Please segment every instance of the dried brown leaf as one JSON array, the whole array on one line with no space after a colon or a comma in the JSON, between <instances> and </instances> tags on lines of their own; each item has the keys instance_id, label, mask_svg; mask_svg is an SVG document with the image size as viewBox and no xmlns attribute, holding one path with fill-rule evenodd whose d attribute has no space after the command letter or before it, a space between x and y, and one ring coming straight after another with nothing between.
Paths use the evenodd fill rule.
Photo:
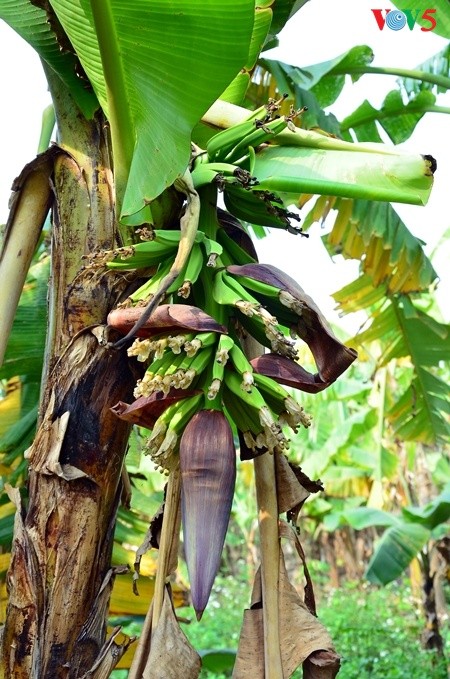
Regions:
<instances>
[{"instance_id":1,"label":"dried brown leaf","mask_svg":"<svg viewBox=\"0 0 450 679\"><path fill-rule=\"evenodd\" d=\"M298 593L289 581L284 562L284 558L281 552L279 579L279 604L281 654L284 677L290 677L295 670L309 658L313 656L310 665L317 669L317 659L322 657L318 652L327 652L329 657L336 657L330 635L321 622L310 612ZM264 679L264 670L260 671L264 665L264 637L262 609L253 609L245 613L240 639L233 679ZM260 587L260 576L256 576L255 587ZM324 674L323 679L334 676ZM316 679L322 679L319 674Z\"/></svg>"},{"instance_id":2,"label":"dried brown leaf","mask_svg":"<svg viewBox=\"0 0 450 679\"><path fill-rule=\"evenodd\" d=\"M192 647L180 627L175 615L167 590L165 590L163 604L158 624L152 633L150 651L145 667L142 673L142 679L191 679L196 679L200 673L201 663L200 657Z\"/></svg>"},{"instance_id":3,"label":"dried brown leaf","mask_svg":"<svg viewBox=\"0 0 450 679\"><path fill-rule=\"evenodd\" d=\"M281 454L275 454L277 490L278 508L280 514L287 512L300 505L305 501L310 494L300 483L292 469L286 457Z\"/></svg>"}]
</instances>

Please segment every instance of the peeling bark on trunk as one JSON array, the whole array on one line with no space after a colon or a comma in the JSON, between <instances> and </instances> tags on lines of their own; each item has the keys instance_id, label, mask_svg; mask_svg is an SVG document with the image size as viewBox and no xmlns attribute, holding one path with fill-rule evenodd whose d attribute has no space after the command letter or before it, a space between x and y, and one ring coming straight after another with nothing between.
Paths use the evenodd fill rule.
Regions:
<instances>
[{"instance_id":1,"label":"peeling bark on trunk","mask_svg":"<svg viewBox=\"0 0 450 679\"><path fill-rule=\"evenodd\" d=\"M116 402L130 400L137 375L132 374L125 351L117 352L107 347L104 338L104 325L108 311L114 306L126 283L123 277L84 269L84 256L96 249L112 247L117 243L112 185L106 131L102 120L87 122L77 112L66 94L55 88L53 92L64 154L56 160L53 185L55 195L48 341L38 429L34 443L27 453L30 468L27 499L21 501L17 491L10 490L17 509L11 568L8 574L9 601L2 645L4 678L74 679L82 677L93 665L105 642L107 606L112 579L110 565L115 518L121 491L121 475L130 424L117 419L108 409Z\"/></svg>"}]
</instances>

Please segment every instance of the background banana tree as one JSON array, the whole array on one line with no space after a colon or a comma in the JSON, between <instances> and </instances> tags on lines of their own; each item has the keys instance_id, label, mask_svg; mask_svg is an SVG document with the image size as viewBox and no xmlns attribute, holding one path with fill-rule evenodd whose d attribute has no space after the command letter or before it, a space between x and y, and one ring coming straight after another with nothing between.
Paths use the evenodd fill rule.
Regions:
<instances>
[{"instance_id":1,"label":"background banana tree","mask_svg":"<svg viewBox=\"0 0 450 679\"><path fill-rule=\"evenodd\" d=\"M240 442L241 456L254 457L260 518L262 571L255 581L252 610L246 612L235 676L284 676L303 663L305 676L334 676L339 666L330 638L317 620L302 547L287 524L278 525L278 513L299 509L310 492L321 489L286 461L286 425L309 425L309 418L278 382L313 393L329 387L356 356L334 336L314 303L296 283L270 265L258 265L245 226L283 228L299 236L298 215L288 209L314 193L324 194L301 228L337 206L340 231L364 222L365 209L358 200L425 203L431 187L434 159L335 136L297 126L307 113L283 82L261 92L267 61L256 65L259 54L303 3L234 0L221 7L213 2L158 3L140 2L129 9L116 2L38 3L1 1L0 14L40 53L53 99L59 140L25 168L17 181L2 254L4 347L33 254L46 251L40 232L50 206L52 210L51 290L37 434L31 447L44 336L21 331L44 316L43 294L48 260L45 256L32 268L0 377L8 383L3 469L15 487L29 472L26 495L9 486L1 508L6 534L16 507L8 606L3 635L4 676L106 676L130 644L114 631L107 639L105 623L113 580L129 557L112 545L118 503L131 504L131 511L120 514L115 536L134 550L139 515L150 491L138 462L129 477L122 468L132 422L152 430L148 449L153 461L169 473L163 512L156 515L145 544L160 547L155 594L129 676L153 676L151 672L197 676L200 661L179 630L165 584L175 567L181 506L193 603L200 618L218 565L232 497L234 474L234 439ZM377 273L382 295L424 290L434 277L419 245L401 224L387 239L382 226L395 220L386 204L376 232L352 234L367 277ZM304 565L307 585L303 602L288 582L279 548L280 535L294 543ZM443 340L446 330L396 298L391 302L398 324L402 312ZM289 338L290 328L310 347L316 365L310 373L294 361L298 350ZM422 373L422 385L434 379L433 434L445 434L437 378ZM390 246L384 270L367 265L368 253L382 241ZM206 518L197 512L204 501L216 508L222 500L229 510ZM194 477L206 471L216 494L206 498ZM117 333L141 336L127 353ZM199 439L223 451L224 461L196 443ZM229 215L217 211L217 191L222 192ZM387 350L387 358L405 356L405 347ZM413 430L401 411L399 429ZM261 362L262 344L272 352ZM242 103L260 108L251 115ZM169 639L177 651L167 656Z\"/></svg>"}]
</instances>

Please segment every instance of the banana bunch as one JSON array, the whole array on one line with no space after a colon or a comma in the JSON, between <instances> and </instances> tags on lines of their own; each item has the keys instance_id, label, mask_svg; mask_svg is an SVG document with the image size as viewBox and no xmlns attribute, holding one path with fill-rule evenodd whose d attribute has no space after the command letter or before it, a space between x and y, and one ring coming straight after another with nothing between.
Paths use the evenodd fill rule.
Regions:
<instances>
[{"instance_id":1,"label":"banana bunch","mask_svg":"<svg viewBox=\"0 0 450 679\"><path fill-rule=\"evenodd\" d=\"M291 225L291 220L300 221L298 214L288 211L281 197L271 191L258 189L259 180L254 176L255 160L258 147L271 143L287 128L295 132L294 119L306 109L295 110L291 107L290 115L279 117L278 112L285 97L278 100L271 99L266 106L251 114L247 120L219 132L208 141L205 153L198 155L195 161L192 177L197 189L208 184L216 184L224 194L224 201L228 211L239 219L252 224L285 229L294 234L302 233L301 227Z\"/></svg>"},{"instance_id":2,"label":"banana bunch","mask_svg":"<svg viewBox=\"0 0 450 679\"><path fill-rule=\"evenodd\" d=\"M275 117L279 102L271 102L261 120L253 119L217 134L209 141L205 153L196 156L189 182L183 185L187 197L179 228L157 229L140 235L146 239L135 245L102 254L102 263L112 270L135 271L137 280L145 279L123 304L109 314L107 324L125 336L116 346L134 339L127 352L146 369L134 389L134 404L118 403L112 410L116 415L150 430L146 450L159 471L168 474L180 468L182 483L182 517L194 606L199 617L204 611L219 563L233 498L236 462L235 440L240 442L241 458L248 459L264 453L287 455L289 444L288 431L310 426L311 420L285 386L316 393L327 386L354 361L356 353L338 342L314 303L295 282L278 269L258 262L246 229L236 218L255 224L278 226L297 232L290 224L291 217L276 194L258 189L258 181L252 174L252 165L258 146L270 141L292 121ZM308 343L317 365L317 374L311 375L298 364L296 338ZM272 352L249 361L243 349L248 334ZM231 215L217 210L218 191L222 191ZM185 217L190 219L189 243L186 250ZM188 256L179 256L183 247Z\"/></svg>"}]
</instances>

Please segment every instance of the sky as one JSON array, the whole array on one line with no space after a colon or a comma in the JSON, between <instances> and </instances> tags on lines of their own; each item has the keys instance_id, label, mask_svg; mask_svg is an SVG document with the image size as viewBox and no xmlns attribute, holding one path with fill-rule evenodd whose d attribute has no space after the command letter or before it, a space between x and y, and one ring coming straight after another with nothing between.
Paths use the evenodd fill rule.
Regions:
<instances>
[{"instance_id":1,"label":"sky","mask_svg":"<svg viewBox=\"0 0 450 679\"><path fill-rule=\"evenodd\" d=\"M306 66L333 58L357 44L368 44L376 54L373 65L412 68L442 49L447 42L432 32L423 32L416 26L412 32L407 28L397 31L385 29L380 31L370 9L381 4L367 0L310 0L287 25L280 36L280 47L264 54L297 66ZM0 224L7 219L7 207L12 181L35 155L39 137L42 111L51 102L40 63L33 50L0 20L0 84L2 95L0 111ZM447 198L450 182L450 116L434 113L425 116L405 146L414 152L433 155L437 159L438 169L430 201L425 207L394 205L413 234L425 241L428 255L434 251L433 263L441 278L436 297L446 320L450 320L449 267L450 245L440 243L443 234L450 226ZM307 240L275 229L268 238L257 243L260 261L269 262L283 269L297 280L307 293L313 297L328 319L344 327L348 334L356 332L361 320L358 316L339 320L331 294L357 277L357 262L345 262L339 257L332 261L325 252L320 238L323 233L319 225L314 225ZM378 108L388 91L395 87L395 78L377 75L365 75L355 84L348 83L339 99L329 110L340 119L351 113L365 98ZM438 104L450 107L450 93L439 97ZM382 9L395 7L389 1L383 0Z\"/></svg>"}]
</instances>

